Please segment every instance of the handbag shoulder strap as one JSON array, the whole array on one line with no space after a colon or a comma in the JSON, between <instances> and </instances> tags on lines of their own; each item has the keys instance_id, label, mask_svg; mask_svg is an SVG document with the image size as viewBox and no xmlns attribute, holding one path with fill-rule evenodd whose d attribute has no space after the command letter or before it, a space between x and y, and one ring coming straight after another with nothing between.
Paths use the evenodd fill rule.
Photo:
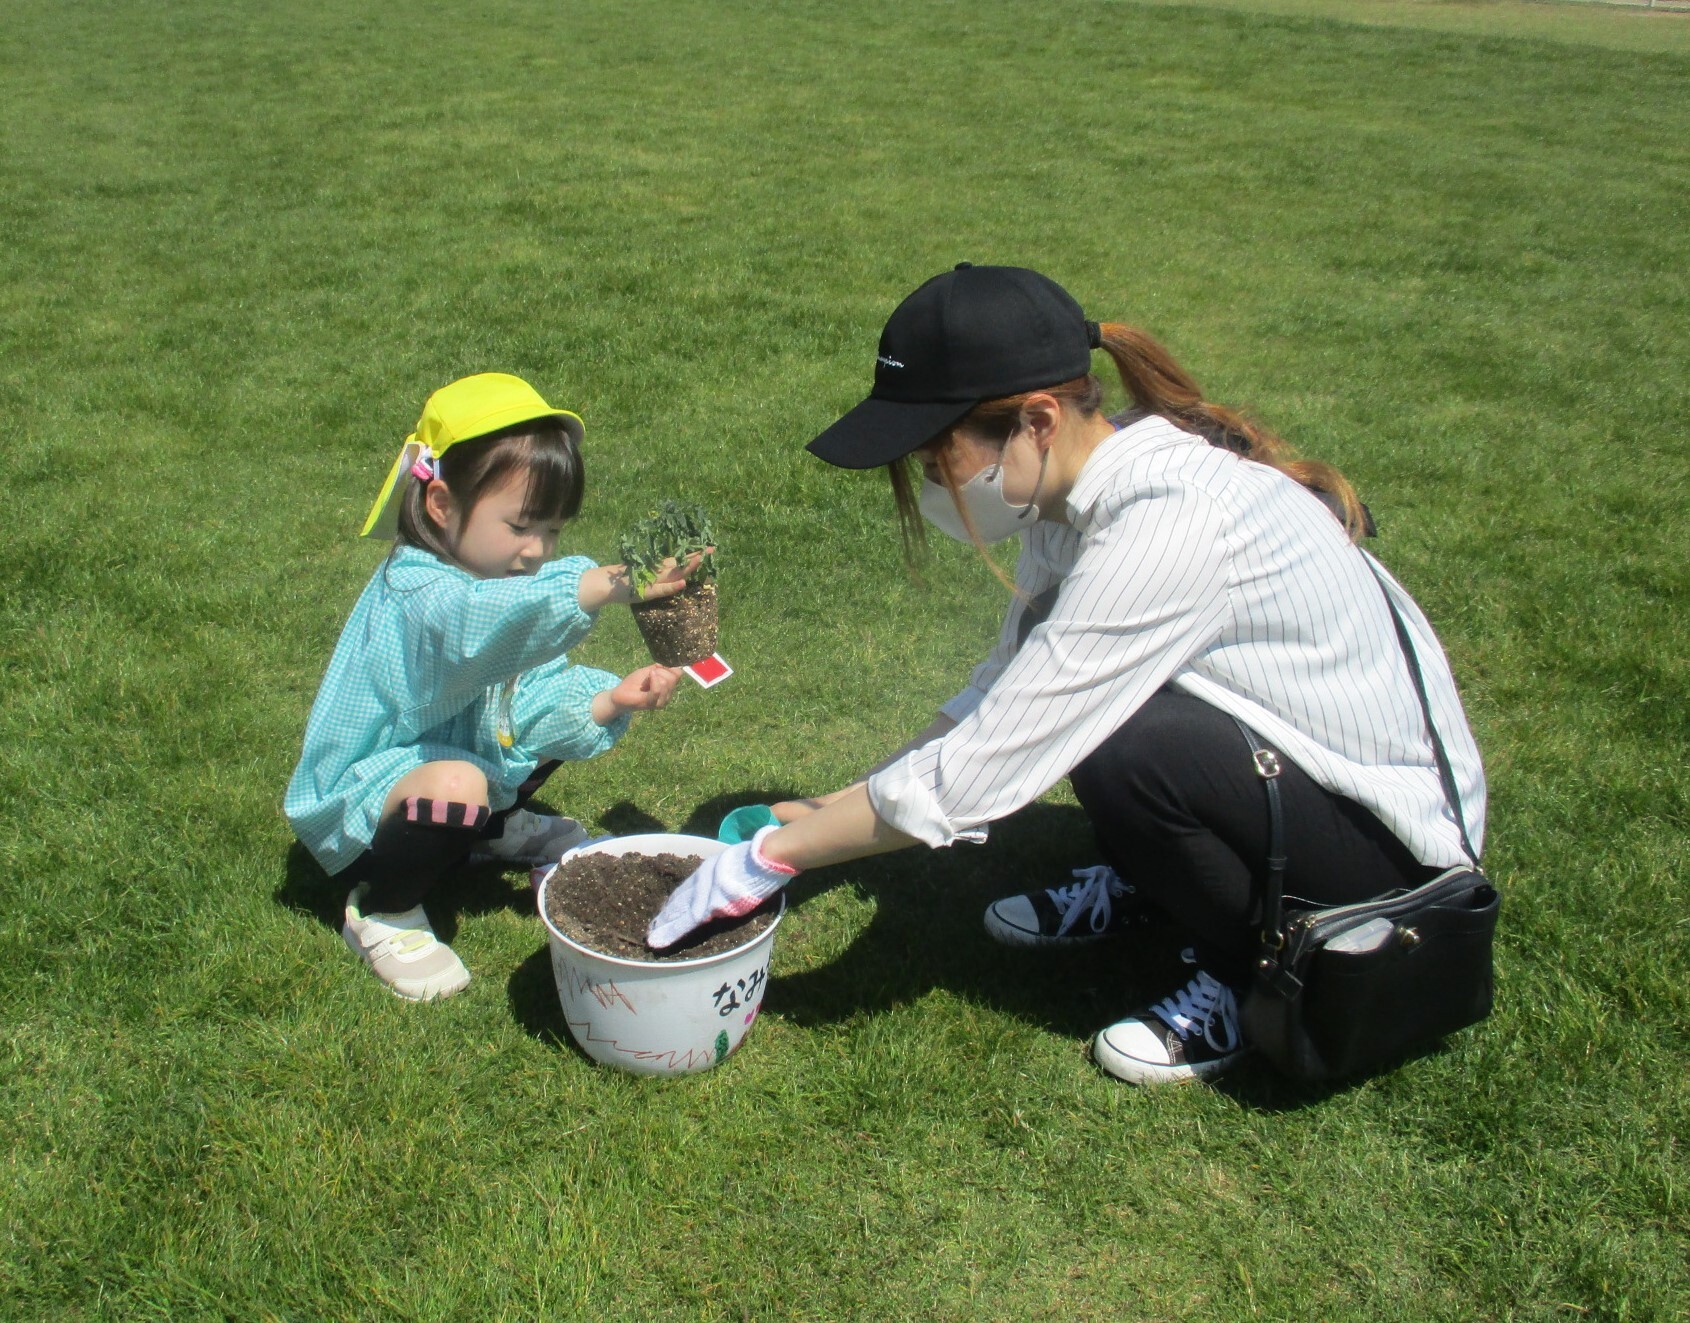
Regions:
<instances>
[{"instance_id":1,"label":"handbag shoulder strap","mask_svg":"<svg viewBox=\"0 0 1690 1323\"><path fill-rule=\"evenodd\" d=\"M1408 666L1432 748L1443 791L1457 825L1462 848L1475 867L1479 867L1479 857L1471 842L1466 828L1462 803L1445 749L1434 722L1422 673L1413 644L1405 623L1374 560L1363 550L1362 555L1380 588L1395 629L1399 644Z\"/></svg>"},{"instance_id":2,"label":"handbag shoulder strap","mask_svg":"<svg viewBox=\"0 0 1690 1323\"><path fill-rule=\"evenodd\" d=\"M1283 812L1277 780L1281 768L1277 756L1246 723L1233 718L1251 748L1256 774L1262 779L1269 809L1269 841L1267 865L1261 900L1261 952L1257 966L1259 975L1277 987L1282 980L1296 981L1278 958L1285 945L1283 882L1287 861L1284 843ZM1424 680L1410 634L1371 555L1360 552L1379 585L1414 685L1436 763L1443 791L1457 825L1462 848L1477 869L1481 865L1466 830L1462 804L1446 752L1433 719Z\"/></svg>"},{"instance_id":3,"label":"handbag shoulder strap","mask_svg":"<svg viewBox=\"0 0 1690 1323\"><path fill-rule=\"evenodd\" d=\"M1261 952L1257 961L1257 974L1287 996L1295 992L1296 978L1281 964L1280 953L1285 945L1283 901L1283 886L1287 860L1284 838L1284 814L1278 780L1282 769L1278 755L1267 747L1251 727L1235 716L1234 721L1251 749L1255 772L1262 780L1268 805L1269 825L1268 850L1260 904L1260 930Z\"/></svg>"}]
</instances>

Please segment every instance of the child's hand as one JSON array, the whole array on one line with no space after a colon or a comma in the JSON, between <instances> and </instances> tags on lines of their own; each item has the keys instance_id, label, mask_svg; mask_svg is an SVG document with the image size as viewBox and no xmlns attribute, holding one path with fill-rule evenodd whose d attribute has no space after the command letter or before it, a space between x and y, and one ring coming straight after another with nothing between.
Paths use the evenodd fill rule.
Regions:
<instances>
[{"instance_id":1,"label":"child's hand","mask_svg":"<svg viewBox=\"0 0 1690 1323\"><path fill-rule=\"evenodd\" d=\"M606 725L625 713L660 709L667 705L682 674L681 669L652 665L633 672L611 689L602 691L593 698L592 715L597 724Z\"/></svg>"},{"instance_id":2,"label":"child's hand","mask_svg":"<svg viewBox=\"0 0 1690 1323\"><path fill-rule=\"evenodd\" d=\"M626 566L617 564L598 567L583 574L578 590L578 599L582 609L590 614L596 613L606 605L615 604L627 605L642 600L656 600L677 594L685 588L688 576L695 572L703 560L703 553L695 553L682 565L672 558L664 560L662 572L647 588L643 596L637 594Z\"/></svg>"},{"instance_id":3,"label":"child's hand","mask_svg":"<svg viewBox=\"0 0 1690 1323\"><path fill-rule=\"evenodd\" d=\"M664 559L662 571L645 590L638 600L651 601L674 595L684 590L688 577L697 570L702 561L704 553L692 553L683 566L673 558Z\"/></svg>"}]
</instances>

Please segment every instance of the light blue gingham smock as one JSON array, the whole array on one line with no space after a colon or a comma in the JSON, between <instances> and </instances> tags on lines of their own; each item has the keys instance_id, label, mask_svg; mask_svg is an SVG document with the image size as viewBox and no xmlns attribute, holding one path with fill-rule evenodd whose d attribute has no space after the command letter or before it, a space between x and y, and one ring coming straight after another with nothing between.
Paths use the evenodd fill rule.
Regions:
<instances>
[{"instance_id":1,"label":"light blue gingham smock","mask_svg":"<svg viewBox=\"0 0 1690 1323\"><path fill-rule=\"evenodd\" d=\"M307 722L302 755L285 794L284 811L300 840L331 875L345 869L369 846L387 796L399 778L428 761L459 760L473 763L486 774L492 810L511 807L519 787L543 759L585 760L613 746L629 726L627 714L601 728L590 716L593 696L620 682L614 673L569 664L564 652L585 637L595 619L578 605L579 578L595 564L582 556L549 561L535 575L481 580L419 548L401 547L374 573L343 629ZM500 743L501 691L516 681L508 700L508 748Z\"/></svg>"}]
</instances>

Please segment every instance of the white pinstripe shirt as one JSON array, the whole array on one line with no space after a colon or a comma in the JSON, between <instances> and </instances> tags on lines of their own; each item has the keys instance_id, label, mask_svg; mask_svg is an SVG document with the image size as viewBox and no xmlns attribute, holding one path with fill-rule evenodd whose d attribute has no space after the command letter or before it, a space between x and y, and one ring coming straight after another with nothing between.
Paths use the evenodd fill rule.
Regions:
<instances>
[{"instance_id":1,"label":"white pinstripe shirt","mask_svg":"<svg viewBox=\"0 0 1690 1323\"><path fill-rule=\"evenodd\" d=\"M1322 503L1291 479L1151 416L1105 439L1087 460L1066 503L1069 527L1043 520L1024 533L1016 583L1029 599L1061 582L1050 616L1016 646L1024 600L1013 603L995 649L943 711L958 721L956 728L870 777L870 800L882 820L932 846L946 845L1030 803L1068 773L1167 683L1245 721L1321 785L1370 809L1425 865L1450 866L1464 859L1453 817L1448 811L1412 681L1378 584L1361 553ZM1409 629L1475 847L1482 849L1486 796L1482 765L1441 646L1412 598L1386 573L1391 595Z\"/></svg>"}]
</instances>

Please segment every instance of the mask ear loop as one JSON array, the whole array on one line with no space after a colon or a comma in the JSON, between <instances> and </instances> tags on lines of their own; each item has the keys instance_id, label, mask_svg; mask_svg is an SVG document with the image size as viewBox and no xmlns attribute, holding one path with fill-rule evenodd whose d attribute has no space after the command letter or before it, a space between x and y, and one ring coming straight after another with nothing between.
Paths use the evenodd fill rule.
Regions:
<instances>
[{"instance_id":1,"label":"mask ear loop","mask_svg":"<svg viewBox=\"0 0 1690 1323\"><path fill-rule=\"evenodd\" d=\"M1050 452L1048 446L1041 456L1041 464L1035 488L1028 501L1017 513L1017 518L1024 517L1027 512L1035 507L1046 471Z\"/></svg>"}]
</instances>

